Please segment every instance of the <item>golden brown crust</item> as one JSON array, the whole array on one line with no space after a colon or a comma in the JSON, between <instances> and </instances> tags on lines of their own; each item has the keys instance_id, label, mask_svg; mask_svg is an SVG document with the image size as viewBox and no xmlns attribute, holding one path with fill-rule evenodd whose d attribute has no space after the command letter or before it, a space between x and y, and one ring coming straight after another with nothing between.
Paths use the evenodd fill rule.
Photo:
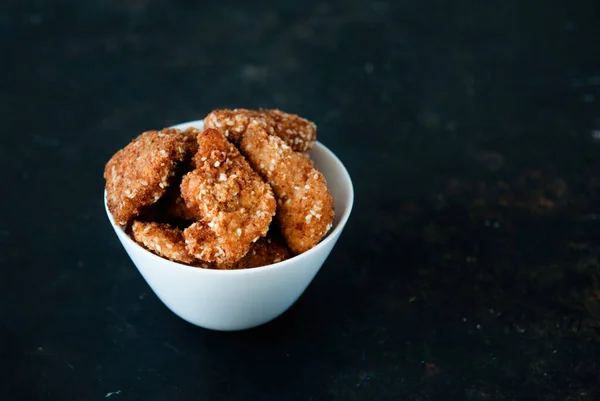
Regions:
<instances>
[{"instance_id":1,"label":"golden brown crust","mask_svg":"<svg viewBox=\"0 0 600 401\"><path fill-rule=\"evenodd\" d=\"M176 165L183 161L189 153L189 147L184 136L181 135L181 131L174 129L164 129L160 131L152 131L144 132L112 157L106 165L104 175L106 181L107 201L108 207L116 223L120 225L126 225L134 218L139 215L143 208L156 202L164 193L175 172Z\"/></svg>"},{"instance_id":2,"label":"golden brown crust","mask_svg":"<svg viewBox=\"0 0 600 401\"><path fill-rule=\"evenodd\" d=\"M240 149L254 169L271 185L277 199L277 218L280 224L283 235L290 249L296 253L302 253L314 247L327 233L331 227L334 218L333 199L327 187L326 181L323 175L313 167L306 157L295 152L278 137L268 135L261 125L250 123L240 143Z\"/></svg>"},{"instance_id":3,"label":"golden brown crust","mask_svg":"<svg viewBox=\"0 0 600 401\"><path fill-rule=\"evenodd\" d=\"M252 246L247 254L231 268L236 269L242 269L258 267L274 264L290 258L291 254L278 230L271 227L266 237L260 239L255 243Z\"/></svg>"},{"instance_id":4,"label":"golden brown crust","mask_svg":"<svg viewBox=\"0 0 600 401\"><path fill-rule=\"evenodd\" d=\"M147 249L160 256L174 261L188 264L194 262L194 257L188 253L183 238L182 231L167 224L162 224L154 222L146 222L134 221L132 227L132 235L134 240Z\"/></svg>"},{"instance_id":5,"label":"golden brown crust","mask_svg":"<svg viewBox=\"0 0 600 401\"><path fill-rule=\"evenodd\" d=\"M294 151L305 152L311 149L315 142L316 138L316 126L314 123L294 114L286 113L276 109L270 110L257 110L237 109L235 110L216 110L211 112L204 120L205 128L212 128L218 130L231 141L235 143L240 142L247 128L250 123L260 124L266 131L269 135L276 135L283 139Z\"/></svg>"},{"instance_id":6,"label":"golden brown crust","mask_svg":"<svg viewBox=\"0 0 600 401\"><path fill-rule=\"evenodd\" d=\"M167 129L144 132L113 156L105 166L107 204L116 224L129 227L128 231L135 241L159 256L192 266L215 269L245 269L273 264L312 248L327 234L333 223L333 200L321 173L314 168L308 152L316 140L316 124L296 115L276 110L215 110L206 117L204 132L192 127L185 130ZM271 222L275 214L279 223Z\"/></svg>"},{"instance_id":7,"label":"golden brown crust","mask_svg":"<svg viewBox=\"0 0 600 401\"><path fill-rule=\"evenodd\" d=\"M308 152L306 153L297 152L297 154L305 159L310 165L314 167L314 164Z\"/></svg>"},{"instance_id":8,"label":"golden brown crust","mask_svg":"<svg viewBox=\"0 0 600 401\"><path fill-rule=\"evenodd\" d=\"M235 143L239 143L250 121L257 121L267 127L267 122L264 116L262 116L257 110L239 109L232 110L224 109L222 110L214 110L205 117L204 122L204 128L207 129L211 128L219 131L229 140ZM271 133L274 133L274 127L271 127L272 131Z\"/></svg>"},{"instance_id":9,"label":"golden brown crust","mask_svg":"<svg viewBox=\"0 0 600 401\"><path fill-rule=\"evenodd\" d=\"M195 257L204 261L231 264L240 260L248 251L251 244L266 234L276 208L275 198L271 189L250 166L243 156L218 130L206 129L198 138L198 151L194 158L196 169L185 175L181 184L181 194L188 208L196 215L201 216L203 222L194 224L184 231L184 235L188 249Z\"/></svg>"},{"instance_id":10,"label":"golden brown crust","mask_svg":"<svg viewBox=\"0 0 600 401\"><path fill-rule=\"evenodd\" d=\"M266 110L260 109L261 113L268 115L275 123L275 134L278 136L295 151L300 152L307 152L312 148L316 140L316 125L312 122L301 117L295 114L287 113L281 111L277 109Z\"/></svg>"},{"instance_id":11,"label":"golden brown crust","mask_svg":"<svg viewBox=\"0 0 600 401\"><path fill-rule=\"evenodd\" d=\"M214 231L210 229L204 221L198 221L187 227L183 232L183 237L185 242L186 248L190 254L194 255L198 259L204 262L211 262L206 260L211 256L211 252L217 242L217 237Z\"/></svg>"},{"instance_id":12,"label":"golden brown crust","mask_svg":"<svg viewBox=\"0 0 600 401\"><path fill-rule=\"evenodd\" d=\"M185 147L188 157L191 157L196 154L198 147L197 137L202 131L196 128L191 127L189 128L180 132L180 134L183 139L185 143Z\"/></svg>"}]
</instances>

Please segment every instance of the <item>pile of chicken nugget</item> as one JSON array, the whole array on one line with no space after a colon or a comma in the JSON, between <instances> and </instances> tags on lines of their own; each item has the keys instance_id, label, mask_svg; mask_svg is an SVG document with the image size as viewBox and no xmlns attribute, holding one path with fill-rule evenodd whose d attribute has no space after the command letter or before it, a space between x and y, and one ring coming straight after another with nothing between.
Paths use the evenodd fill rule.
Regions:
<instances>
[{"instance_id":1,"label":"pile of chicken nugget","mask_svg":"<svg viewBox=\"0 0 600 401\"><path fill-rule=\"evenodd\" d=\"M107 205L116 224L123 226L135 241L155 254L173 261L198 267L218 269L243 269L273 264L309 250L320 242L332 227L334 215L333 199L324 177L314 166L308 153L316 141L316 125L297 115L275 110L237 110L213 110L204 120L204 131L192 128L186 130L168 129L144 132L113 156L106 165L104 173Z\"/></svg>"}]
</instances>

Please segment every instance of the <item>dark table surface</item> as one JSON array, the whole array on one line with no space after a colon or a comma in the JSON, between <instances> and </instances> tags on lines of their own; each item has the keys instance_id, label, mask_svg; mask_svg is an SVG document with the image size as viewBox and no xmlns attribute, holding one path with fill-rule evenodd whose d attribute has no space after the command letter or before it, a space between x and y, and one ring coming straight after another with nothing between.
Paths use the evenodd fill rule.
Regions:
<instances>
[{"instance_id":1,"label":"dark table surface","mask_svg":"<svg viewBox=\"0 0 600 401\"><path fill-rule=\"evenodd\" d=\"M597 1L445 1L303 2L203 4L185 0L4 1L0 5L0 166L2 173L0 224L0 399L7 400L472 400L600 400L600 7ZM202 117L214 107L279 107L317 121L320 139L346 163L357 191L354 213L336 248L304 296L285 315L262 327L238 333L211 332L191 325L172 314L155 296L126 255L108 224L102 205L103 165L113 153L142 131Z\"/></svg>"}]
</instances>

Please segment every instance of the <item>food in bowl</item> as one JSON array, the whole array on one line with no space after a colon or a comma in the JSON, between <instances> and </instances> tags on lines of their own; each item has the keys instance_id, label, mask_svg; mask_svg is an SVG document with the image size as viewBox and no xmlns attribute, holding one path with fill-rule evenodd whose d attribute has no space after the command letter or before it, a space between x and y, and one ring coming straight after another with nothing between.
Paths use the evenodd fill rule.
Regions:
<instances>
[{"instance_id":1,"label":"food in bowl","mask_svg":"<svg viewBox=\"0 0 600 401\"><path fill-rule=\"evenodd\" d=\"M308 152L316 141L316 125L300 116L276 110L238 110L214 110L206 117L204 131L193 128L181 130L175 128L144 132L111 158L105 168L107 206L116 223L124 227L132 238L143 247L161 257L192 266L217 269L239 269L257 267L275 263L307 251L319 243L331 231L334 215L333 199L324 177L313 165Z\"/></svg>"}]
</instances>

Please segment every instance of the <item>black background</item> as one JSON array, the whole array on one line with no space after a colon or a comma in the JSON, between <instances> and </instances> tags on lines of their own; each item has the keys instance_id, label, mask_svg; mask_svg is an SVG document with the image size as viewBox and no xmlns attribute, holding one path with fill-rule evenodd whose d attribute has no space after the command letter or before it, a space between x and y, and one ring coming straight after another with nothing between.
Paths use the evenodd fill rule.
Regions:
<instances>
[{"instance_id":1,"label":"black background","mask_svg":"<svg viewBox=\"0 0 600 401\"><path fill-rule=\"evenodd\" d=\"M510 400L514 399L583 400L600 398L600 230L595 213L600 213L599 145L600 133L600 5L595 1L331 1L198 3L184 0L4 1L0 5L0 267L0 398L8 400L237 400ZM131 263L112 231L102 207L103 167L112 154L140 132L202 117L212 109L224 107L276 107L303 115L319 124L319 139L344 161L354 181L356 196L354 213L336 248L306 293L290 311L270 324L246 332L222 333L203 330L178 319L157 299Z\"/></svg>"}]
</instances>

